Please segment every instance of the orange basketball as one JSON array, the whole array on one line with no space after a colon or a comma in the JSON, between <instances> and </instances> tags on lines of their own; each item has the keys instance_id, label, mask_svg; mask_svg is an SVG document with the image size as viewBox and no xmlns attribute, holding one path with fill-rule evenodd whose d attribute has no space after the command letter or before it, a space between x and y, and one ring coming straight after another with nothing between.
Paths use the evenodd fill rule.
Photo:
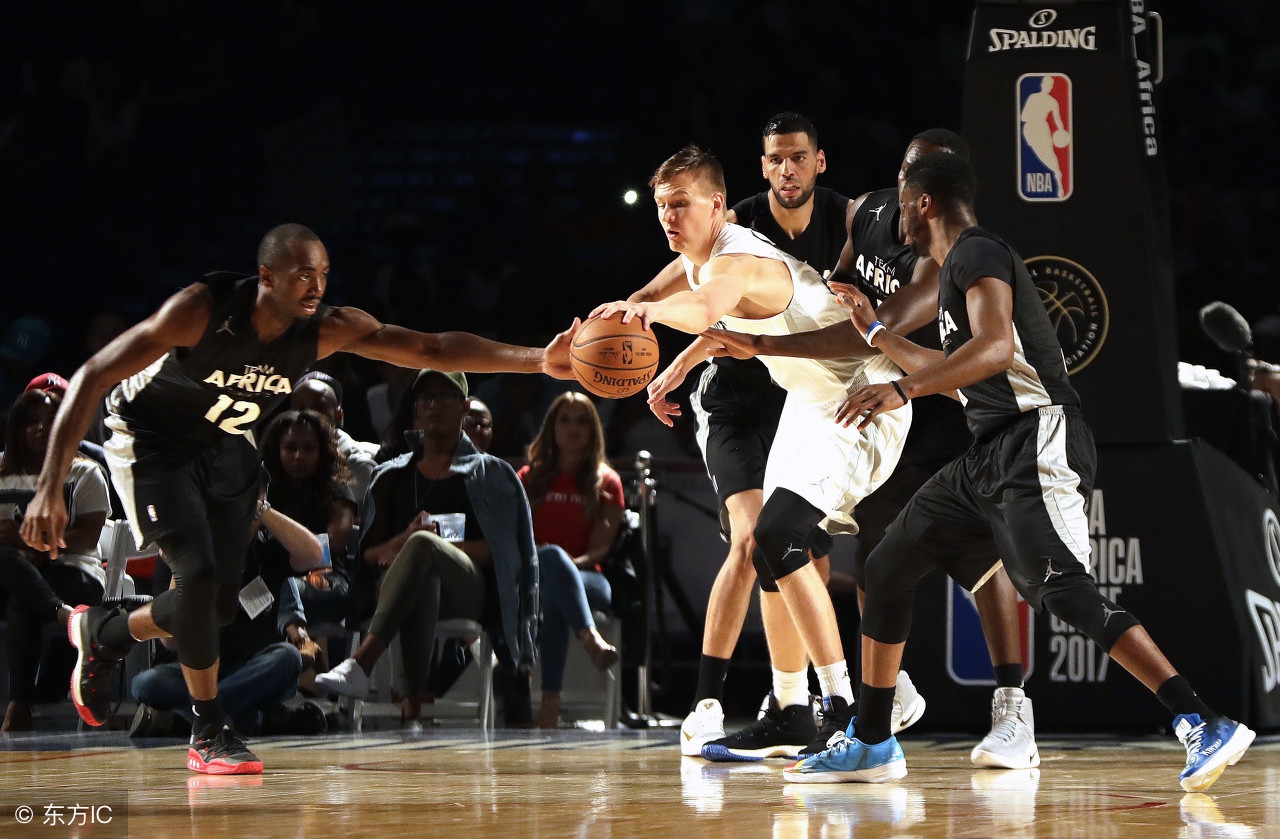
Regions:
<instances>
[{"instance_id":1,"label":"orange basketball","mask_svg":"<svg viewBox=\"0 0 1280 839\"><path fill-rule=\"evenodd\" d=\"M659 358L658 345L652 333L644 330L638 317L627 324L622 324L620 313L608 319L590 318L579 330L572 341L570 351L572 368L577 379L587 390L596 395L609 398L621 398L641 391L655 375Z\"/></svg>"}]
</instances>

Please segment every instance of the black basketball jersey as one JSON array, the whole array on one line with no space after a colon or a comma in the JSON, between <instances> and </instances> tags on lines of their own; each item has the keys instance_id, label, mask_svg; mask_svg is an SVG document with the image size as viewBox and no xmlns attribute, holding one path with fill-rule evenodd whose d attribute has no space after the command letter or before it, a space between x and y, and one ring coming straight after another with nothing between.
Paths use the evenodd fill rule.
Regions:
<instances>
[{"instance_id":1,"label":"black basketball jersey","mask_svg":"<svg viewBox=\"0 0 1280 839\"><path fill-rule=\"evenodd\" d=\"M899 240L899 226L900 212L897 188L891 188L870 193L864 198L855 215L851 228L855 258L851 268L861 290L878 306L891 294L910 281L919 258L909 246Z\"/></svg>"},{"instance_id":2,"label":"black basketball jersey","mask_svg":"<svg viewBox=\"0 0 1280 839\"><path fill-rule=\"evenodd\" d=\"M739 225L749 228L763 235L782 251L807 263L825 277L836 265L847 237L845 221L849 199L827 188L816 186L813 196L813 211L810 222L801 235L793 239L784 232L773 215L769 203L769 189L745 199L732 207ZM739 360L728 357L719 357L712 359L724 372L734 371L735 376L742 377L752 374L762 381L769 381L769 374L760 359Z\"/></svg>"},{"instance_id":3,"label":"black basketball jersey","mask_svg":"<svg viewBox=\"0 0 1280 839\"><path fill-rule=\"evenodd\" d=\"M792 240L781 228L770 209L769 200L770 191L766 190L740 202L732 208L737 217L737 224L761 233L782 251L807 263L825 277L836 266L847 237L845 221L849 199L827 188L816 187L813 194L813 211L810 222L801 235Z\"/></svg>"},{"instance_id":4,"label":"black basketball jersey","mask_svg":"<svg viewBox=\"0 0 1280 839\"><path fill-rule=\"evenodd\" d=\"M212 296L209 322L200 340L193 347L176 347L143 370L121 382L111 393L107 407L136 436L156 443L201 447L214 444L231 436L244 435L252 444L255 425L291 394L295 382L317 358L319 326L327 308L322 304L311 318L293 323L283 334L268 344L260 341L251 320L258 289L258 278L219 272L201 278Z\"/></svg>"},{"instance_id":5,"label":"black basketball jersey","mask_svg":"<svg viewBox=\"0 0 1280 839\"><path fill-rule=\"evenodd\" d=\"M1035 286L1020 256L997 235L976 226L966 229L955 242L941 269L938 316L939 333L944 352L949 356L973 337L966 307L966 292L977 279L989 276L1008 283L1013 288L1014 357L1012 366L1007 370L962 389L966 419L976 438L997 430L1027 411L1051 405L1079 405L1079 399L1068 379L1062 351Z\"/></svg>"}]
</instances>

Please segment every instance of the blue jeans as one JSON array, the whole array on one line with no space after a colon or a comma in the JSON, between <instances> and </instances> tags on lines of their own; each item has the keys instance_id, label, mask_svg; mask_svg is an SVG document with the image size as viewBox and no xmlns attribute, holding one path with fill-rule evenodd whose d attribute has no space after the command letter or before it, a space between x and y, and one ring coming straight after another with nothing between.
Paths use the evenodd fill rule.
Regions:
<instances>
[{"instance_id":1,"label":"blue jeans","mask_svg":"<svg viewBox=\"0 0 1280 839\"><path fill-rule=\"evenodd\" d=\"M564 550L557 545L544 545L538 549L540 588L543 616L540 638L542 691L561 692L571 635L594 625L592 609L606 610L611 602L611 588L606 578L600 572L579 570Z\"/></svg>"},{"instance_id":2,"label":"blue jeans","mask_svg":"<svg viewBox=\"0 0 1280 839\"><path fill-rule=\"evenodd\" d=\"M219 671L218 692L224 709L246 733L257 733L261 711L288 701L296 694L302 666L301 654L291 643L279 642L266 647L238 668L224 668ZM193 720L190 696L178 661L154 666L134 677L131 687L135 700L163 711L173 711L189 721Z\"/></svg>"}]
</instances>

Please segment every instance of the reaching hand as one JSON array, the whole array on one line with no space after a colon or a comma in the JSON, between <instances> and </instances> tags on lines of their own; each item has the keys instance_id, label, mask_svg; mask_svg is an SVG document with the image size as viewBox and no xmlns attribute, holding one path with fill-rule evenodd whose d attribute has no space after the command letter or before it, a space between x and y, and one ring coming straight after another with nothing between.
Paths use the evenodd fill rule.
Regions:
<instances>
[{"instance_id":1,"label":"reaching hand","mask_svg":"<svg viewBox=\"0 0 1280 839\"><path fill-rule=\"evenodd\" d=\"M626 301L616 301L598 306L591 312L590 317L598 317L605 320L617 313L621 313L621 323L630 323L633 318L640 317L642 328L647 331L651 329L650 312L651 303L634 303Z\"/></svg>"},{"instance_id":2,"label":"reaching hand","mask_svg":"<svg viewBox=\"0 0 1280 839\"><path fill-rule=\"evenodd\" d=\"M732 357L738 359L747 359L755 357L757 353L758 336L712 327L700 335L720 345L711 350L712 355L718 357Z\"/></svg>"},{"instance_id":3,"label":"reaching hand","mask_svg":"<svg viewBox=\"0 0 1280 839\"><path fill-rule=\"evenodd\" d=\"M868 329L877 319L876 312L868 297L851 284L835 281L828 281L827 286L836 296L839 303L850 313L851 319L865 336Z\"/></svg>"},{"instance_id":4,"label":"reaching hand","mask_svg":"<svg viewBox=\"0 0 1280 839\"><path fill-rule=\"evenodd\" d=\"M48 553L51 559L56 559L60 548L65 548L65 533L68 522L68 515L65 502L60 492L39 490L27 508L21 528L21 535L24 542L35 550Z\"/></svg>"},{"instance_id":5,"label":"reaching hand","mask_svg":"<svg viewBox=\"0 0 1280 839\"><path fill-rule=\"evenodd\" d=\"M666 399L666 395L678 387L685 380L686 372L681 365L671 364L661 374L651 381L647 388L649 408L659 420L669 427L674 425L672 417L681 416L681 409L678 403L672 402Z\"/></svg>"},{"instance_id":6,"label":"reaching hand","mask_svg":"<svg viewBox=\"0 0 1280 839\"><path fill-rule=\"evenodd\" d=\"M557 334L545 348L542 366L542 372L555 378L570 380L575 379L570 362L570 346L574 336L581 327L581 320L576 317L570 327L566 330Z\"/></svg>"},{"instance_id":7,"label":"reaching hand","mask_svg":"<svg viewBox=\"0 0 1280 839\"><path fill-rule=\"evenodd\" d=\"M892 383L866 385L851 394L837 410L836 421L846 427L857 421L859 430L865 429L875 417L885 412L903 407L907 403L899 394Z\"/></svg>"}]
</instances>

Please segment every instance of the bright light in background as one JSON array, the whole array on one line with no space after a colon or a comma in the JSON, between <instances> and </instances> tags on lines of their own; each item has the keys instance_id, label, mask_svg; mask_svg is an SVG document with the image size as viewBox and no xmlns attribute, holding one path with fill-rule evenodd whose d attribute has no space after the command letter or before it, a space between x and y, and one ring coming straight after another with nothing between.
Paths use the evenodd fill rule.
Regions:
<instances>
[{"instance_id":1,"label":"bright light in background","mask_svg":"<svg viewBox=\"0 0 1280 839\"><path fill-rule=\"evenodd\" d=\"M635 205L638 200L638 192L633 189L628 189L623 196L624 203L628 205Z\"/></svg>"}]
</instances>

